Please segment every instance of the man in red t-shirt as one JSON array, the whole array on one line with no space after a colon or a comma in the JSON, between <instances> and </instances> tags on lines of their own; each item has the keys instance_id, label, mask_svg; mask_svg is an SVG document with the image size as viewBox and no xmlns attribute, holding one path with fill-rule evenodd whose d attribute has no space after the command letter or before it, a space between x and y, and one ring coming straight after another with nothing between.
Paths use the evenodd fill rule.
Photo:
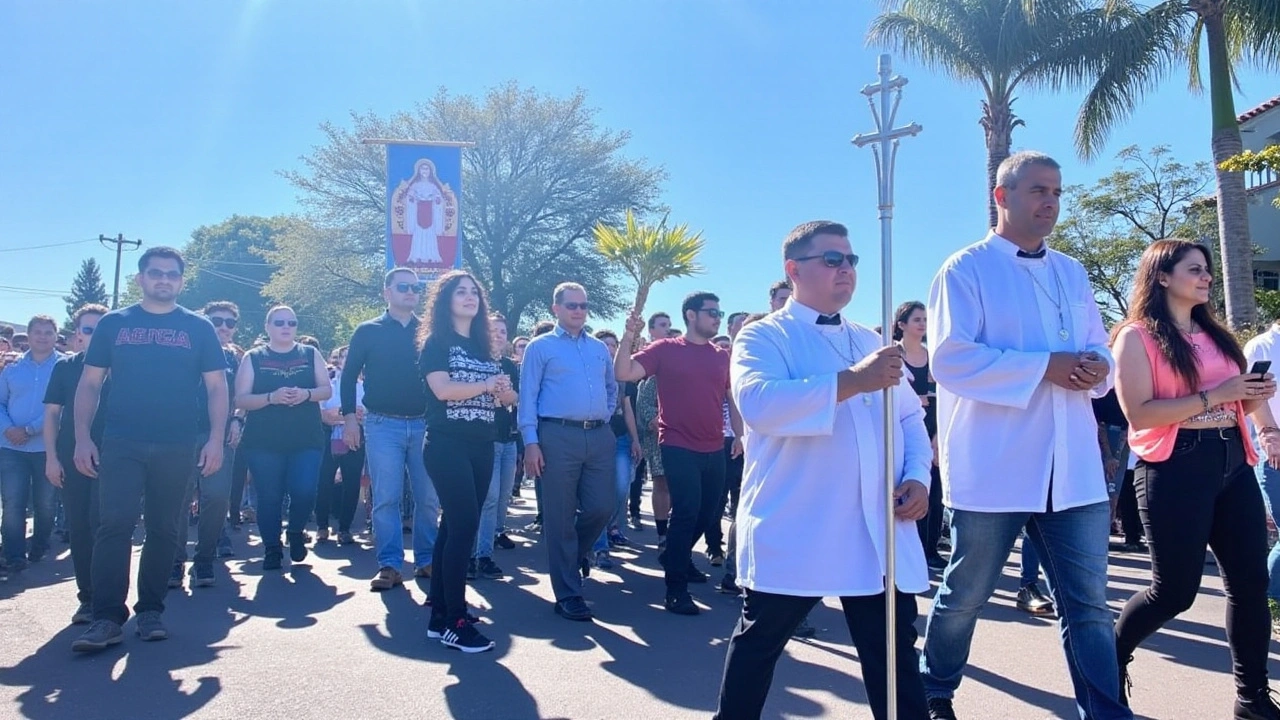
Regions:
<instances>
[{"instance_id":1,"label":"man in red t-shirt","mask_svg":"<svg viewBox=\"0 0 1280 720\"><path fill-rule=\"evenodd\" d=\"M709 341L718 334L722 314L717 295L705 292L690 293L681 307L687 331L683 337L654 341L633 357L620 351L615 358L615 373L618 381L636 382L648 376L656 377L659 405L659 443L671 499L672 511L663 561L666 583L665 609L678 614L694 615L700 611L687 590L688 582L707 582L706 576L692 564L691 546L712 522L719 522L724 503L718 502L725 480L723 407L728 398L730 355ZM628 319L620 347L628 349L646 324L634 310ZM740 437L741 420L730 402L731 423Z\"/></svg>"}]
</instances>

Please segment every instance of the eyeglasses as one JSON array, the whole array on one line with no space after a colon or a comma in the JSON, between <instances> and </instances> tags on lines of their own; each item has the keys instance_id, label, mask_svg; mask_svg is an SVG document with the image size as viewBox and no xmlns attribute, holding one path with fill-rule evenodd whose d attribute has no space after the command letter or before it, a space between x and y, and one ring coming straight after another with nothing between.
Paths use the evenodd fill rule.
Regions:
<instances>
[{"instance_id":1,"label":"eyeglasses","mask_svg":"<svg viewBox=\"0 0 1280 720\"><path fill-rule=\"evenodd\" d=\"M237 325L238 321L234 318L227 318L220 316L211 316L207 319L216 327L223 327L224 325L229 329L234 329Z\"/></svg>"},{"instance_id":2,"label":"eyeglasses","mask_svg":"<svg viewBox=\"0 0 1280 720\"><path fill-rule=\"evenodd\" d=\"M710 317L713 319L720 319L724 317L725 313L719 309L713 308L707 308L705 309L699 309L698 312L706 313Z\"/></svg>"},{"instance_id":3,"label":"eyeglasses","mask_svg":"<svg viewBox=\"0 0 1280 720\"><path fill-rule=\"evenodd\" d=\"M581 310L585 311L589 309L589 302L567 302L560 305L567 310L574 311Z\"/></svg>"},{"instance_id":4,"label":"eyeglasses","mask_svg":"<svg viewBox=\"0 0 1280 720\"><path fill-rule=\"evenodd\" d=\"M396 291L400 293L407 293L422 294L426 288L426 284L421 282L417 283L399 282L393 286Z\"/></svg>"},{"instance_id":5,"label":"eyeglasses","mask_svg":"<svg viewBox=\"0 0 1280 720\"><path fill-rule=\"evenodd\" d=\"M273 320L272 323L275 327L282 328L287 326L292 328L298 325L298 320Z\"/></svg>"},{"instance_id":6,"label":"eyeglasses","mask_svg":"<svg viewBox=\"0 0 1280 720\"><path fill-rule=\"evenodd\" d=\"M84 335L89 336L93 335L95 330L95 326L85 326L78 328L78 331Z\"/></svg>"},{"instance_id":7,"label":"eyeglasses","mask_svg":"<svg viewBox=\"0 0 1280 720\"><path fill-rule=\"evenodd\" d=\"M817 255L794 258L797 262L821 259L824 265L829 268L840 268L844 262L848 262L851 268L856 268L860 257L854 253L846 254L834 250L830 250Z\"/></svg>"},{"instance_id":8,"label":"eyeglasses","mask_svg":"<svg viewBox=\"0 0 1280 720\"><path fill-rule=\"evenodd\" d=\"M172 281L176 281L181 279L183 275L182 271L176 270L163 271L157 268L148 268L145 272L146 277L153 280L157 280L166 279Z\"/></svg>"}]
</instances>

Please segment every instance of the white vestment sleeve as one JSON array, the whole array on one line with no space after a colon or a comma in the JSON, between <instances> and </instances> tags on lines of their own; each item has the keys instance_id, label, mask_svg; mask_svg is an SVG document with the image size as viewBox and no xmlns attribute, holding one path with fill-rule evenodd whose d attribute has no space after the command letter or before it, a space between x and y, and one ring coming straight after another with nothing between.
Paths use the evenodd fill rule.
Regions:
<instances>
[{"instance_id":1,"label":"white vestment sleeve","mask_svg":"<svg viewBox=\"0 0 1280 720\"><path fill-rule=\"evenodd\" d=\"M1078 302L1084 303L1086 310L1086 320L1088 327L1085 336L1085 349L1095 353L1104 358L1110 367L1110 371L1104 381L1093 388L1090 392L1091 398L1102 398L1114 387L1115 369L1116 364L1109 347L1109 336L1105 327L1088 279L1082 268L1078 266L1076 284L1080 291L1080 298Z\"/></svg>"},{"instance_id":2,"label":"white vestment sleeve","mask_svg":"<svg viewBox=\"0 0 1280 720\"><path fill-rule=\"evenodd\" d=\"M931 286L927 311L930 324L929 341L930 369L938 385L958 396L984 403L1026 409L1048 366L1050 353L1003 350L988 346L978 340L983 324L984 306L978 295L975 280L958 262L950 262L938 273Z\"/></svg>"},{"instance_id":3,"label":"white vestment sleeve","mask_svg":"<svg viewBox=\"0 0 1280 720\"><path fill-rule=\"evenodd\" d=\"M733 345L731 371L731 392L745 426L753 433L777 437L829 436L833 431L835 419L837 380L835 373L804 378L791 378L786 358L786 340L779 330L756 323L741 330ZM804 351L802 346L795 351Z\"/></svg>"}]
</instances>

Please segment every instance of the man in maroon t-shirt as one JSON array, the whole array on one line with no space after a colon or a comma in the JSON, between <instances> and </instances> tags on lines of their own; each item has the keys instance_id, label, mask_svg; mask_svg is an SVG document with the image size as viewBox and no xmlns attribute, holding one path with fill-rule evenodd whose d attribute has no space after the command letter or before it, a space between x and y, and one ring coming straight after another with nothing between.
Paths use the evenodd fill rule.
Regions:
<instances>
[{"instance_id":1,"label":"man in maroon t-shirt","mask_svg":"<svg viewBox=\"0 0 1280 720\"><path fill-rule=\"evenodd\" d=\"M690 293L681 307L687 330L685 336L656 341L631 357L620 351L615 358L615 374L619 381L637 382L647 376L656 377L659 403L659 443L671 499L672 511L663 561L666 583L665 609L678 614L694 615L700 611L687 590L688 582L707 582L706 576L692 564L691 551L694 542L722 513L722 502L718 503L725 480L723 407L728 398L730 355L709 341L718 334L722 315L717 295L705 292ZM619 347L628 349L646 323L633 310ZM736 432L741 436L741 420L730 402L731 421Z\"/></svg>"}]
</instances>

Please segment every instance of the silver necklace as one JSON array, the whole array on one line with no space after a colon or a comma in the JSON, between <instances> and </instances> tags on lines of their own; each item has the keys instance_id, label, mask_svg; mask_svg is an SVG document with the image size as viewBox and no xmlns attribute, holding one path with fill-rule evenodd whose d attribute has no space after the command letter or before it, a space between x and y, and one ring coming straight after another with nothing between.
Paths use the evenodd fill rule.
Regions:
<instances>
[{"instance_id":1,"label":"silver necklace","mask_svg":"<svg viewBox=\"0 0 1280 720\"><path fill-rule=\"evenodd\" d=\"M854 359L859 352L865 357L866 353L862 351L861 346L854 340L853 333L849 332L848 328L842 324L841 327L841 332L844 336L848 344L849 355L846 357L837 344L832 341L828 334L815 327L816 332L822 337L844 363L846 368L854 366ZM870 394L863 394L863 404L869 407L872 403L872 399Z\"/></svg>"},{"instance_id":2,"label":"silver necklace","mask_svg":"<svg viewBox=\"0 0 1280 720\"><path fill-rule=\"evenodd\" d=\"M1056 310L1059 322L1059 330L1058 335L1063 342L1069 339L1069 333L1066 328L1063 310L1065 291L1056 271L1046 257L1046 263L1055 280L1057 296L1050 295L1048 291L1031 270L1024 266L1024 268L1037 287L1052 304Z\"/></svg>"}]
</instances>

